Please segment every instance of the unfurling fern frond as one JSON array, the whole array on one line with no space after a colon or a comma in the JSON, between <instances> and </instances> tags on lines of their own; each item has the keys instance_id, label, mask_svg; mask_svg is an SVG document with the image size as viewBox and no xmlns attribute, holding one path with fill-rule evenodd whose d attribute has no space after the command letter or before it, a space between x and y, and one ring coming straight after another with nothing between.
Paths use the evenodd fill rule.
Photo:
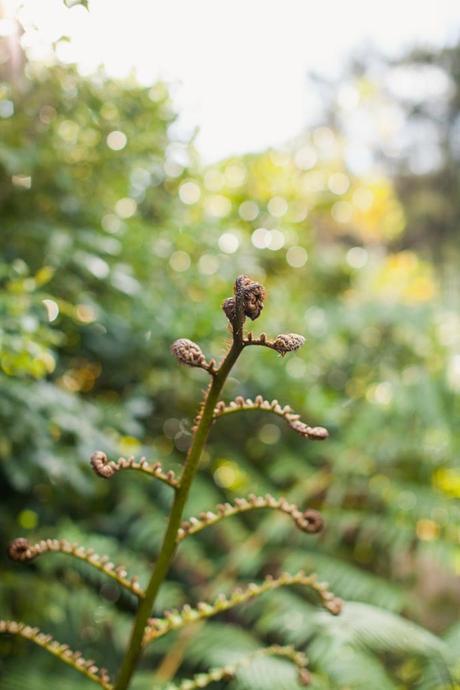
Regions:
<instances>
[{"instance_id":1,"label":"unfurling fern frond","mask_svg":"<svg viewBox=\"0 0 460 690\"><path fill-rule=\"evenodd\" d=\"M126 459L122 457L115 461L109 461L107 455L102 451L95 451L91 457L91 464L95 473L99 476L106 479L110 478L121 470L134 470L153 477L176 489L178 483L174 473L172 470L165 472L163 471L161 463L157 462L153 464L148 463L144 457L137 461L133 457Z\"/></svg>"},{"instance_id":2,"label":"unfurling fern frond","mask_svg":"<svg viewBox=\"0 0 460 690\"><path fill-rule=\"evenodd\" d=\"M322 605L333 615L338 615L342 608L342 602L331 592L327 588L326 584L318 582L315 575L307 575L301 571L293 576L286 573L277 578L268 576L263 583L259 584L252 583L243 590L239 589L233 591L230 596L219 595L212 604L200 602L195 609L186 604L181 610L166 612L164 618L150 618L143 639L145 645L173 630L176 630L196 621L210 618L250 600L266 592L275 590L285 586L301 585L309 588L318 594Z\"/></svg>"},{"instance_id":3,"label":"unfurling fern frond","mask_svg":"<svg viewBox=\"0 0 460 690\"><path fill-rule=\"evenodd\" d=\"M311 680L311 676L307 667L308 661L307 657L301 652L297 651L291 646L272 645L269 647L260 649L244 657L239 661L207 672L198 674L192 679L183 680L180 684L169 684L165 690L195 690L206 687L211 683L222 680L228 680L232 678L236 675L237 671L251 665L255 659L270 656L275 656L287 659L297 668L298 674L298 681L300 685L305 686L309 685Z\"/></svg>"},{"instance_id":4,"label":"unfurling fern frond","mask_svg":"<svg viewBox=\"0 0 460 690\"><path fill-rule=\"evenodd\" d=\"M62 644L53 639L51 635L44 634L38 628L29 626L21 622L0 620L0 633L16 635L33 642L61 660L61 661L70 666L101 686L105 690L112 690L112 685L107 670L100 668L91 660L86 660L79 651L71 651L67 644Z\"/></svg>"},{"instance_id":5,"label":"unfurling fern frond","mask_svg":"<svg viewBox=\"0 0 460 690\"><path fill-rule=\"evenodd\" d=\"M141 589L135 578L128 579L124 567L115 567L108 559L65 539L46 539L34 544L23 538L16 539L9 547L10 557L18 561L28 561L50 552L66 554L100 571L137 596L138 604L128 644L125 648L113 690L128 690L142 653L149 643L189 624L216 616L265 593L289 586L302 586L314 592L325 609L335 616L341 612L342 602L314 575L306 575L303 570L294 575L283 573L277 577L268 576L261 584L250 583L243 589L236 589L229 596L219 595L212 603L200 602L194 607L186 605L181 609L166 611L163 618L150 618L179 546L186 537L233 515L264 508L278 511L289 516L296 526L304 532L314 534L321 530L323 523L320 513L311 509L302 511L293 503L268 495L261 497L252 495L219 505L216 512L207 512L183 522L183 515L211 427L218 417L242 410L259 410L269 412L283 418L289 427L305 438L324 441L328 435L326 428L308 426L287 406L281 407L276 400L269 402L258 396L254 402L240 397L228 405L219 401L223 387L236 361L248 345L265 345L283 355L298 350L305 338L296 334L280 334L272 342L264 336L255 341L250 334L244 337L245 318L257 319L264 307L265 287L242 274L236 279L233 295L224 301L223 308L232 330L232 344L219 365L212 359L208 362L199 346L188 338L181 338L172 343L171 352L180 364L205 369L211 378L193 423L190 444L180 476L171 471L164 471L160 463L149 464L143 457L137 462L134 457L110 461L105 452L96 450L91 457L91 466L98 476L107 479L124 470L132 470L155 478L174 489L166 528L162 541L156 542L155 562L145 589ZM275 656L289 660L299 669L299 681L306 685L310 678L304 655L290 647L273 645L243 660L235 660L235 664L202 674L175 687L181 690L192 690L235 675L237 666L241 669L253 661ZM1 631L15 633L34 641L108 690L113 689L106 671L100 671L95 665L34 629L14 622L5 622Z\"/></svg>"},{"instance_id":6,"label":"unfurling fern frond","mask_svg":"<svg viewBox=\"0 0 460 690\"><path fill-rule=\"evenodd\" d=\"M301 421L300 416L293 411L288 405L282 407L277 400L270 401L264 400L262 396L258 395L254 401L250 399L245 399L241 396L227 404L223 401L218 402L214 411L214 419L241 411L262 411L274 414L284 419L290 427L292 429L302 436L311 440L325 440L329 435L327 429L317 426L313 427Z\"/></svg>"},{"instance_id":7,"label":"unfurling fern frond","mask_svg":"<svg viewBox=\"0 0 460 690\"><path fill-rule=\"evenodd\" d=\"M137 578L134 576L128 579L126 569L122 566L116 566L111 562L107 556L100 556L92 550L70 542L64 539L46 539L34 544L30 543L26 538L17 538L10 545L8 549L8 553L11 559L16 561L25 562L30 561L45 553L62 553L73 557L83 561L113 579L124 588L140 598L144 598L144 592L138 583Z\"/></svg>"},{"instance_id":8,"label":"unfurling fern frond","mask_svg":"<svg viewBox=\"0 0 460 690\"><path fill-rule=\"evenodd\" d=\"M177 541L180 542L188 536L199 532L206 528L234 515L259 509L269 509L276 510L289 515L297 527L302 531L312 534L318 533L323 528L323 521L319 512L312 509L302 511L295 505L290 503L283 498L277 499L269 494L265 496L257 496L252 494L247 498L236 498L233 505L228 503L218 505L216 513L210 511L199 514L198 518L190 518L182 523L177 536Z\"/></svg>"}]
</instances>

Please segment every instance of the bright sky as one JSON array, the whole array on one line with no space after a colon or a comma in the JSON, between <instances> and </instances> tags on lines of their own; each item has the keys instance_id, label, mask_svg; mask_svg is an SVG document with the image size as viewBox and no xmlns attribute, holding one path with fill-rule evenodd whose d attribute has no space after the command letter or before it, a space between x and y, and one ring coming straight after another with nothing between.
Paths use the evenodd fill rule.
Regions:
<instances>
[{"instance_id":1,"label":"bright sky","mask_svg":"<svg viewBox=\"0 0 460 690\"><path fill-rule=\"evenodd\" d=\"M90 72L102 63L111 75L124 75L134 68L143 82L150 83L159 76L175 83L176 102L182 114L182 125L188 127L199 126L197 144L206 161L280 144L294 136L304 127L315 106L315 98L306 90L306 73L311 70L336 73L353 50L377 47L392 55L415 43L444 44L460 37L460 0L323 0L319 2L304 0L90 0L90 12L80 7L66 9L62 0L22 0L22 14L36 30L26 32L25 39L37 56L44 56L52 42L66 34L72 42L59 44L59 55L64 60L77 61L84 72ZM4 0L10 4L19 0Z\"/></svg>"}]
</instances>

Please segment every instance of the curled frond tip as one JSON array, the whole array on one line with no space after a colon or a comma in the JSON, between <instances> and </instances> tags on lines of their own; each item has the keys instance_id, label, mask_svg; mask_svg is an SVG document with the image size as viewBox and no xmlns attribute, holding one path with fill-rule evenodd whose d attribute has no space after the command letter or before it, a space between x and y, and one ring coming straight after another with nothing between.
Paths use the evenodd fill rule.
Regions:
<instances>
[{"instance_id":1,"label":"curled frond tip","mask_svg":"<svg viewBox=\"0 0 460 690\"><path fill-rule=\"evenodd\" d=\"M253 320L259 317L264 305L264 300L266 295L265 288L260 283L253 281L249 276L240 276L237 280L235 286L235 294L239 286L242 291L243 303L243 315ZM234 321L236 317L236 296L226 298L222 306L225 313L230 322Z\"/></svg>"},{"instance_id":2,"label":"curled frond tip","mask_svg":"<svg viewBox=\"0 0 460 690\"><path fill-rule=\"evenodd\" d=\"M200 513L198 517L190 518L182 523L177 536L178 543L190 535L191 535L234 515L260 509L270 509L279 511L288 515L300 530L309 534L318 534L323 528L324 522L320 513L312 508L302 511L295 505L290 503L283 498L277 499L271 495L259 496L252 494L247 498L236 498L234 504L228 503L218 504L216 512L209 511Z\"/></svg>"},{"instance_id":3,"label":"curled frond tip","mask_svg":"<svg viewBox=\"0 0 460 690\"><path fill-rule=\"evenodd\" d=\"M70 542L64 539L44 539L36 543L32 543L26 538L20 537L13 540L8 547L8 555L12 560L20 562L28 562L45 553L62 553L78 559L84 562L113 579L120 585L140 598L144 598L144 593L142 589L139 585L135 576L128 579L126 570L122 565L117 566L113 564L107 556L101 556L95 553L93 549L86 548L78 544Z\"/></svg>"},{"instance_id":4,"label":"curled frond tip","mask_svg":"<svg viewBox=\"0 0 460 690\"><path fill-rule=\"evenodd\" d=\"M138 462L132 457L128 459L122 457L115 461L109 461L107 455L102 451L95 451L92 455L90 461L92 468L97 475L106 479L110 478L119 471L124 469L133 470L152 476L173 487L177 486L178 482L174 472L171 470L167 471L163 471L161 463L157 462L153 464L148 463L143 456Z\"/></svg>"}]
</instances>

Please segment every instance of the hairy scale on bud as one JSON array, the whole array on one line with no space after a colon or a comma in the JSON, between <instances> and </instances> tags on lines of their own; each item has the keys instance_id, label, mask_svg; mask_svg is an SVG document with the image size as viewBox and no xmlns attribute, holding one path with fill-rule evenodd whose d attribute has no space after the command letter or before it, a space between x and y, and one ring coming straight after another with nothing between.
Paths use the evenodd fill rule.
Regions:
<instances>
[{"instance_id":1,"label":"hairy scale on bud","mask_svg":"<svg viewBox=\"0 0 460 690\"><path fill-rule=\"evenodd\" d=\"M16 621L0 620L0 633L13 634L29 640L42 647L65 663L81 673L88 678L98 684L105 690L112 690L113 688L109 675L106 669L100 668L91 660L86 660L79 651L72 651L67 644L62 644L53 639L51 635L42 633L39 629Z\"/></svg>"},{"instance_id":2,"label":"hairy scale on bud","mask_svg":"<svg viewBox=\"0 0 460 690\"><path fill-rule=\"evenodd\" d=\"M46 539L36 543L31 543L25 538L20 537L12 541L8 548L8 555L13 560L23 562L28 562L45 553L62 553L76 558L90 565L106 575L110 577L123 587L140 598L144 598L144 592L139 585L135 576L128 580L126 569L122 566L115 566L107 556L100 556L95 553L93 549L88 549L76 544L63 539L59 540L55 539Z\"/></svg>"},{"instance_id":3,"label":"hairy scale on bud","mask_svg":"<svg viewBox=\"0 0 460 690\"><path fill-rule=\"evenodd\" d=\"M261 284L254 281L247 276L240 276L240 283L243 293L243 309L244 315L254 321L259 317L264 305L264 301L266 294L265 289ZM229 321L234 322L236 315L236 297L234 296L226 299L223 304L222 307ZM236 284L235 289L236 292Z\"/></svg>"},{"instance_id":4,"label":"hairy scale on bud","mask_svg":"<svg viewBox=\"0 0 460 690\"><path fill-rule=\"evenodd\" d=\"M214 410L214 420L222 416L240 411L255 411L259 410L272 413L283 418L291 428L302 436L311 440L325 440L329 435L327 430L323 427L312 427L301 421L300 416L294 412L290 406L281 406L277 400L269 401L258 395L253 402L251 398L245 399L241 396L237 396L234 401L227 404L223 401L218 402Z\"/></svg>"}]
</instances>

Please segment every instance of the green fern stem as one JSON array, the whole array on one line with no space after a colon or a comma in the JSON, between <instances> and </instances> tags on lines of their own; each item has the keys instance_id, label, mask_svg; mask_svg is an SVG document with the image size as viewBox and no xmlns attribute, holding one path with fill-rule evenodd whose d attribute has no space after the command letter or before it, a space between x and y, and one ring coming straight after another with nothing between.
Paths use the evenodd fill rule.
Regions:
<instances>
[{"instance_id":1,"label":"green fern stem","mask_svg":"<svg viewBox=\"0 0 460 690\"><path fill-rule=\"evenodd\" d=\"M199 464L200 458L214 419L214 412L220 393L229 374L244 347L243 337L244 307L244 296L241 280L237 279L235 294L236 301L235 316L233 323L233 340L231 348L219 368L215 373L205 395L201 410L194 428L191 446L188 452L183 472L175 492L175 496L171 510L167 527L160 551L143 599L138 607L126 653L123 659L115 686L115 690L127 690L141 654L145 629L159 590L167 574L177 547L177 535L181 525L182 516L191 486Z\"/></svg>"}]
</instances>

